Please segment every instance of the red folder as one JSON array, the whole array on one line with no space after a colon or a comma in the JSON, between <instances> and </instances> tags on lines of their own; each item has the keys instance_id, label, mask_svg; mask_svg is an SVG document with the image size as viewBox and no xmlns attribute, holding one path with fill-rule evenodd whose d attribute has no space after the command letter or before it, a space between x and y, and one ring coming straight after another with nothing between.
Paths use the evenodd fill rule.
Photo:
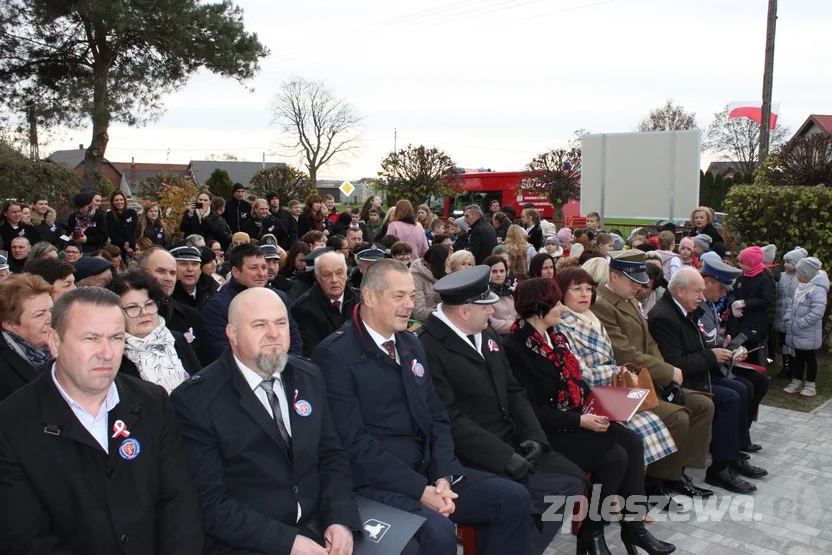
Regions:
<instances>
[{"instance_id":1,"label":"red folder","mask_svg":"<svg viewBox=\"0 0 832 555\"><path fill-rule=\"evenodd\" d=\"M619 422L628 422L637 411L646 398L649 391L648 389L600 386L594 388L584 400L583 414L592 414L600 416L606 416L610 421Z\"/></svg>"},{"instance_id":2,"label":"red folder","mask_svg":"<svg viewBox=\"0 0 832 555\"><path fill-rule=\"evenodd\" d=\"M754 370L763 374L766 375L767 372L765 367L753 364L746 362L735 362L733 368L740 368Z\"/></svg>"}]
</instances>

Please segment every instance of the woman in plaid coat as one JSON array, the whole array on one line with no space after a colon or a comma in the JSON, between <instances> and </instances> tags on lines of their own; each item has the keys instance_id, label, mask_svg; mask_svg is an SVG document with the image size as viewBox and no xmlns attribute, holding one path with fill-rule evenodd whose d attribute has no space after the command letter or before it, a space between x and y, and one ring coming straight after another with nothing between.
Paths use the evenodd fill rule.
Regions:
<instances>
[{"instance_id":1,"label":"woman in plaid coat","mask_svg":"<svg viewBox=\"0 0 832 555\"><path fill-rule=\"evenodd\" d=\"M557 273L556 280L564 295L561 322L555 328L566 336L573 351L581 364L583 380L591 387L612 385L612 379L618 368L614 359L613 350L609 337L600 322L589 310L593 296L594 284L590 275L582 268L568 268ZM645 466L677 451L677 448L666 426L658 416L649 410L636 413L626 425L642 438L645 450Z\"/></svg>"}]
</instances>

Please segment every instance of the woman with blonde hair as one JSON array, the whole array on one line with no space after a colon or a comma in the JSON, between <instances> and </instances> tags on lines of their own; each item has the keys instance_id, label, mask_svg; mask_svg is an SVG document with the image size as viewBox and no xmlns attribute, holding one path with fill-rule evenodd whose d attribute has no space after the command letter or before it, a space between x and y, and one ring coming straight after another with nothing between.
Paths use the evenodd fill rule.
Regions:
<instances>
[{"instance_id":1,"label":"woman with blonde hair","mask_svg":"<svg viewBox=\"0 0 832 555\"><path fill-rule=\"evenodd\" d=\"M719 243L724 243L724 240L713 224L713 211L710 207L700 206L692 210L690 221L693 227L689 234L690 238L702 234L708 235L712 240L712 244Z\"/></svg>"},{"instance_id":2,"label":"woman with blonde hair","mask_svg":"<svg viewBox=\"0 0 832 555\"><path fill-rule=\"evenodd\" d=\"M469 251L463 251L454 252L448 259L448 273L452 273L461 270L474 267L476 265L473 254Z\"/></svg>"},{"instance_id":3,"label":"woman with blonde hair","mask_svg":"<svg viewBox=\"0 0 832 555\"><path fill-rule=\"evenodd\" d=\"M395 235L400 240L412 246L411 262L423 257L428 250L428 246L424 228L421 224L416 221L412 205L408 200L399 200L395 206L395 210L390 218L386 233L391 235Z\"/></svg>"},{"instance_id":4,"label":"woman with blonde hair","mask_svg":"<svg viewBox=\"0 0 832 555\"><path fill-rule=\"evenodd\" d=\"M249 235L250 238L255 239L259 242L266 235L273 235L279 244L285 242L288 237L288 232L283 224L270 211L269 203L263 198L258 198L252 204L251 218L242 225L241 230Z\"/></svg>"},{"instance_id":5,"label":"woman with blonde hair","mask_svg":"<svg viewBox=\"0 0 832 555\"><path fill-rule=\"evenodd\" d=\"M140 216L137 234L138 239L145 237L149 239L156 245L166 247L171 240L170 231L168 225L165 221L161 210L158 204L150 202Z\"/></svg>"},{"instance_id":6,"label":"woman with blonde hair","mask_svg":"<svg viewBox=\"0 0 832 555\"><path fill-rule=\"evenodd\" d=\"M503 244L508 248L510 257L509 268L512 273L518 281L527 280L528 269L531 259L536 253L533 246L529 245L523 230L520 226L514 224L509 227L506 235L506 239Z\"/></svg>"}]
</instances>

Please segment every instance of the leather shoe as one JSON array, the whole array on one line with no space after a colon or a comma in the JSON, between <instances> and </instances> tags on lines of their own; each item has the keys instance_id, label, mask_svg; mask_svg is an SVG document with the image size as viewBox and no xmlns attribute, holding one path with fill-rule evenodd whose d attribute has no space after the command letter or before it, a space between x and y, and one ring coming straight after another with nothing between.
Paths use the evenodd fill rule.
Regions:
<instances>
[{"instance_id":1,"label":"leather shoe","mask_svg":"<svg viewBox=\"0 0 832 555\"><path fill-rule=\"evenodd\" d=\"M730 466L716 472L710 468L706 471L705 482L713 486L721 488L739 494L746 494L751 493L757 490L756 486L740 478L734 470Z\"/></svg>"},{"instance_id":2,"label":"leather shoe","mask_svg":"<svg viewBox=\"0 0 832 555\"><path fill-rule=\"evenodd\" d=\"M714 493L710 490L698 487L693 484L689 477L683 475L683 479L679 481L666 481L663 489L669 493L675 493L691 497L709 497Z\"/></svg>"},{"instance_id":3,"label":"leather shoe","mask_svg":"<svg viewBox=\"0 0 832 555\"><path fill-rule=\"evenodd\" d=\"M744 448L740 448L740 452L741 451L745 453L753 453L762 450L762 446L761 445L752 443L748 446Z\"/></svg>"},{"instance_id":4,"label":"leather shoe","mask_svg":"<svg viewBox=\"0 0 832 555\"><path fill-rule=\"evenodd\" d=\"M761 478L768 475L768 473L765 469L751 465L749 461L744 459L730 463L731 468L739 475L750 478Z\"/></svg>"}]
</instances>

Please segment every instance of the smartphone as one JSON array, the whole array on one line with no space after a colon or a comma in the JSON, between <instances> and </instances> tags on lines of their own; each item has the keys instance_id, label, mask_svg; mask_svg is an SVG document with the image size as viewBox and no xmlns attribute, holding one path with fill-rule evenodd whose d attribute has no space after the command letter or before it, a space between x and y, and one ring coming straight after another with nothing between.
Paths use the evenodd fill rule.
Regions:
<instances>
[{"instance_id":1,"label":"smartphone","mask_svg":"<svg viewBox=\"0 0 832 555\"><path fill-rule=\"evenodd\" d=\"M193 202L192 202L190 206L192 210L194 210L198 209L198 207L197 203Z\"/></svg>"}]
</instances>

